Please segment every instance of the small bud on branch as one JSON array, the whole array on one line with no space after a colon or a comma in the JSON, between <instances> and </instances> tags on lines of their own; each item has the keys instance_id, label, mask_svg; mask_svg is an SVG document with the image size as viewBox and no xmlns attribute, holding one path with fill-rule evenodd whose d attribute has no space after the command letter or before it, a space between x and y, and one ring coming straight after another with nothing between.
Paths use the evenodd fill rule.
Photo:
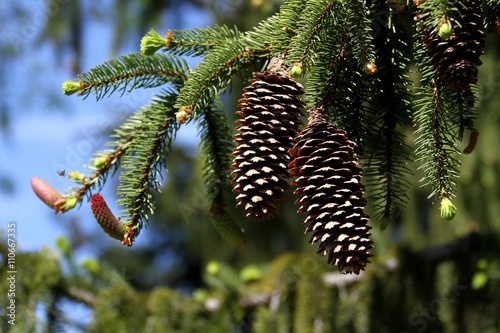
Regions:
<instances>
[{"instance_id":1,"label":"small bud on branch","mask_svg":"<svg viewBox=\"0 0 500 333\"><path fill-rule=\"evenodd\" d=\"M166 46L166 39L162 38L154 29L152 29L141 39L140 48L141 53L145 54L146 55L152 55L158 50Z\"/></svg>"},{"instance_id":2,"label":"small bud on branch","mask_svg":"<svg viewBox=\"0 0 500 333\"><path fill-rule=\"evenodd\" d=\"M441 200L441 217L444 219L449 221L454 219L457 209L456 207L447 196L444 196Z\"/></svg>"},{"instance_id":3,"label":"small bud on branch","mask_svg":"<svg viewBox=\"0 0 500 333\"><path fill-rule=\"evenodd\" d=\"M37 177L32 177L31 181L31 185L33 190L38 197L48 206L53 209L55 209L57 213L61 213L65 211L63 207L66 201L66 200L61 194L45 181Z\"/></svg>"},{"instance_id":4,"label":"small bud on branch","mask_svg":"<svg viewBox=\"0 0 500 333\"><path fill-rule=\"evenodd\" d=\"M80 82L76 82L69 80L62 84L62 90L65 95L71 95L79 91L82 87Z\"/></svg>"}]
</instances>

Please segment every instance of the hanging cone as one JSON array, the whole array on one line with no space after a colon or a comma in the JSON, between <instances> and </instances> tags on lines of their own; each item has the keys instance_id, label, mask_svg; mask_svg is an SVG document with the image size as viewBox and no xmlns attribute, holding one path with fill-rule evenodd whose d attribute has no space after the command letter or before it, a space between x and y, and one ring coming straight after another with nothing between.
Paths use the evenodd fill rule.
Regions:
<instances>
[{"instance_id":1,"label":"hanging cone","mask_svg":"<svg viewBox=\"0 0 500 333\"><path fill-rule=\"evenodd\" d=\"M248 81L252 84L244 89L243 98L239 100L240 111L236 113L242 117L236 122L240 125L235 129L239 132L234 137L237 145L232 154L235 158L232 165L234 190L240 194L236 197L237 206L244 206L246 217L251 217L257 220L265 220L276 212L278 203L283 199L283 192L290 186L286 180L289 176L287 165L290 161L288 151L293 145L293 138L299 132L298 127L302 124L298 117L302 115L300 108L304 106L300 100L299 95L303 94L303 87L298 83L280 66L276 70L270 66L267 71L260 73L254 73L254 79Z\"/></svg>"},{"instance_id":2,"label":"hanging cone","mask_svg":"<svg viewBox=\"0 0 500 333\"><path fill-rule=\"evenodd\" d=\"M310 242L314 243L319 242L318 253L328 254L328 263L336 265L341 272L359 274L365 267L372 255L369 251L373 248L373 243L369 240L371 227L367 225L369 217L363 212L367 201L363 198L364 188L360 181L362 177L362 171L357 165L359 159L355 152L355 143L348 139L345 131L328 122L327 117L321 108L313 108L310 112L309 123L296 138L297 143L289 152L293 160L289 165L291 174L298 177L291 183L297 187L294 193L301 196L295 203L300 204L299 213L306 212L307 216L302 223L307 225L305 232L313 232Z\"/></svg>"},{"instance_id":3,"label":"hanging cone","mask_svg":"<svg viewBox=\"0 0 500 333\"><path fill-rule=\"evenodd\" d=\"M485 47L483 17L479 0L465 0L454 4L458 9L453 21L444 19L439 28L439 32L431 33L427 31L424 41L428 47L428 53L431 59L431 62L437 72L437 81L451 88L456 91L470 91L470 84L476 84L478 77L478 66L482 63L480 57L484 52ZM447 24L452 28L451 34L447 33Z\"/></svg>"},{"instance_id":4,"label":"hanging cone","mask_svg":"<svg viewBox=\"0 0 500 333\"><path fill-rule=\"evenodd\" d=\"M123 245L131 246L135 237L133 229L120 222L114 215L109 208L106 202L100 193L92 195L90 202L92 211L94 216L98 223L105 232L107 234L111 237L121 241Z\"/></svg>"}]
</instances>

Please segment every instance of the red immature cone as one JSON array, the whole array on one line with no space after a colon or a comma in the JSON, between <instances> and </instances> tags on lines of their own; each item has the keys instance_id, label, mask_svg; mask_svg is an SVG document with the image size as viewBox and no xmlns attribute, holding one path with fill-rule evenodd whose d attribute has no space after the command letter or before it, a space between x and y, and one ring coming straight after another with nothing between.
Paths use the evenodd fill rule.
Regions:
<instances>
[{"instance_id":1,"label":"red immature cone","mask_svg":"<svg viewBox=\"0 0 500 333\"><path fill-rule=\"evenodd\" d=\"M94 194L91 198L91 209L97 221L103 230L111 237L120 240L124 244L130 246L133 244L129 239L129 233L125 225L122 223L114 216L101 194Z\"/></svg>"},{"instance_id":2,"label":"red immature cone","mask_svg":"<svg viewBox=\"0 0 500 333\"><path fill-rule=\"evenodd\" d=\"M31 185L33 190L38 197L47 205L51 208L56 210L57 213L61 213L64 211L63 207L66 201L66 200L61 194L45 181L37 177L32 177L31 181Z\"/></svg>"}]
</instances>

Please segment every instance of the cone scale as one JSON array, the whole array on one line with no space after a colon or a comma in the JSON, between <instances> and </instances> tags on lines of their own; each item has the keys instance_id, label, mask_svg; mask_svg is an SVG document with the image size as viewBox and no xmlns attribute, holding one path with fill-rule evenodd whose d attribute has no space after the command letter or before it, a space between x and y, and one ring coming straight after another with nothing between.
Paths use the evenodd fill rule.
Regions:
<instances>
[{"instance_id":1,"label":"cone scale","mask_svg":"<svg viewBox=\"0 0 500 333\"><path fill-rule=\"evenodd\" d=\"M293 160L289 165L290 173L297 177L291 184L297 186L294 193L301 197L294 202L301 205L298 212L308 214L301 224L306 225L305 233L312 233L310 243L319 243L318 253L328 254L328 263L336 265L340 272L359 274L365 267L372 255L370 251L373 247L369 231L371 227L367 225L369 217L363 212L367 201L363 198L364 188L361 183L362 171L357 165L359 159L355 152L355 143L349 140L345 131L328 122L327 117L321 108L313 108L310 112L309 123L297 137L295 146L289 152Z\"/></svg>"}]
</instances>

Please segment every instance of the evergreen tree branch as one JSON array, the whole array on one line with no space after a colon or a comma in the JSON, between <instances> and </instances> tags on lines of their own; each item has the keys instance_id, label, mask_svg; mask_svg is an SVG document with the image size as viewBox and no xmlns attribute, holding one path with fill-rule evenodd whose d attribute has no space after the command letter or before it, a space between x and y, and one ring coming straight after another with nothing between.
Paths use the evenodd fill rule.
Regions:
<instances>
[{"instance_id":1,"label":"evergreen tree branch","mask_svg":"<svg viewBox=\"0 0 500 333\"><path fill-rule=\"evenodd\" d=\"M198 130L200 134L200 139L201 153L203 160L203 173L206 191L211 201L210 216L215 227L222 237L230 242L238 245L246 242L246 238L241 229L229 214L226 208L231 185L228 171L231 163L231 153L234 145L231 136L232 131L228 124L228 119L216 103L215 105L204 112L202 117L199 118Z\"/></svg>"},{"instance_id":2,"label":"evergreen tree branch","mask_svg":"<svg viewBox=\"0 0 500 333\"><path fill-rule=\"evenodd\" d=\"M417 14L420 24L424 24L423 25L421 30L425 31L431 34L437 34L439 29L440 24L443 22L443 19L449 20L454 23L455 19L454 16L460 15L459 9L457 7L462 5L461 1L454 3L450 1L434 0L430 0L432 1L427 1L418 6L419 10Z\"/></svg>"},{"instance_id":3,"label":"evergreen tree branch","mask_svg":"<svg viewBox=\"0 0 500 333\"><path fill-rule=\"evenodd\" d=\"M298 24L298 31L290 43L290 50L288 58L293 62L298 63L302 63L304 67L309 68L315 57L317 45L333 37L328 35L335 35L338 30L337 22L342 22L345 14L344 7L339 2L335 1L309 1L303 11L309 15L302 15Z\"/></svg>"},{"instance_id":4,"label":"evergreen tree branch","mask_svg":"<svg viewBox=\"0 0 500 333\"><path fill-rule=\"evenodd\" d=\"M358 65L360 69L363 69L366 64L374 62L375 58L373 47L373 32L371 26L371 21L368 17L369 10L364 1L347 1L346 4L348 12L348 18L347 22L351 38L350 45L352 47L352 51L355 57L358 61Z\"/></svg>"},{"instance_id":5,"label":"evergreen tree branch","mask_svg":"<svg viewBox=\"0 0 500 333\"><path fill-rule=\"evenodd\" d=\"M478 96L478 89L477 85L473 85L471 91L461 92L456 92L456 99L458 115L458 123L459 129L458 134L458 138L461 142L463 139L463 135L465 128L471 131L475 131L474 126L474 121L476 117L477 112L477 108L473 106L475 106L475 95Z\"/></svg>"},{"instance_id":6,"label":"evergreen tree branch","mask_svg":"<svg viewBox=\"0 0 500 333\"><path fill-rule=\"evenodd\" d=\"M361 102L364 98L362 91L361 73L352 74L350 62L352 58L351 51L348 47L349 34L345 6L338 6L334 16L330 19L325 11L318 13L319 17L308 24L318 28L320 20L322 25L317 32L318 37L310 40L321 39L321 43L313 43L313 49L311 63L315 65L310 68L310 72L307 78L307 93L305 97L307 105L323 105L325 109L333 113L336 123L348 131L350 137L358 143L361 143L361 134L365 130L353 128L364 123L357 119L352 119L352 115L359 116L358 110ZM333 10L331 2L325 5L329 10ZM310 42L308 38L300 43L306 43ZM301 39L305 37L297 37L297 41Z\"/></svg>"},{"instance_id":7,"label":"evergreen tree branch","mask_svg":"<svg viewBox=\"0 0 500 333\"><path fill-rule=\"evenodd\" d=\"M112 59L81 74L77 78L80 85L79 96L86 98L92 93L96 95L96 99L99 100L114 93L115 91L119 91L122 95L129 92L134 89L143 88L151 88L170 83L177 85L181 84L187 79L187 75L189 68L185 60L174 55L156 54L149 56L144 55L140 53L133 53L131 54Z\"/></svg>"},{"instance_id":8,"label":"evergreen tree branch","mask_svg":"<svg viewBox=\"0 0 500 333\"><path fill-rule=\"evenodd\" d=\"M102 151L97 158L104 158L105 160L98 168L97 167L91 176L85 176L76 171L74 176L70 175L69 177L83 185L78 188L70 190L70 196L76 198L79 203L86 197L91 197L91 190L96 188L101 189L104 185L109 174L116 172L122 158L127 151L129 144L135 139L134 135L130 136L122 142L114 143L117 147L113 150Z\"/></svg>"},{"instance_id":9,"label":"evergreen tree branch","mask_svg":"<svg viewBox=\"0 0 500 333\"><path fill-rule=\"evenodd\" d=\"M96 302L96 296L94 293L90 292L85 289L78 288L73 286L74 287L69 287L66 289L67 297L72 300L75 301L82 303L90 307L94 306Z\"/></svg>"},{"instance_id":10,"label":"evergreen tree branch","mask_svg":"<svg viewBox=\"0 0 500 333\"><path fill-rule=\"evenodd\" d=\"M323 105L325 110L334 109L341 106L342 96L336 94L336 92L343 83L339 78L342 70L345 70L345 59L347 51L347 42L348 34L347 27L343 21L341 24L341 32L336 34L328 34L324 42L318 45L314 62L315 66L310 69L310 75L307 76L307 84L308 90L305 96L306 104L311 106L318 105Z\"/></svg>"},{"instance_id":11,"label":"evergreen tree branch","mask_svg":"<svg viewBox=\"0 0 500 333\"><path fill-rule=\"evenodd\" d=\"M425 170L425 176L421 181L432 189L429 197L437 195L441 198L444 197L454 196L456 184L455 178L459 175L458 169L460 162L455 156L460 153L454 143L457 138L457 132L454 125L449 121L455 117L453 105L454 105L453 95L448 89L436 87L422 87L419 94L420 99L416 105L417 109L415 120L418 126L417 134L420 134L416 141L417 146L416 153L418 160L424 162L419 169Z\"/></svg>"},{"instance_id":12,"label":"evergreen tree branch","mask_svg":"<svg viewBox=\"0 0 500 333\"><path fill-rule=\"evenodd\" d=\"M229 85L232 75L245 67L254 63L257 58L268 54L268 50L257 50L247 49L240 41L229 45L215 48L204 57L204 61L197 66L195 70L190 73L189 78L181 89L175 105L178 108L186 108L195 114L209 106L216 96L218 96Z\"/></svg>"},{"instance_id":13,"label":"evergreen tree branch","mask_svg":"<svg viewBox=\"0 0 500 333\"><path fill-rule=\"evenodd\" d=\"M305 6L307 2L300 0L288 0L280 8L279 12L265 20L261 21L255 29L245 33L244 42L250 49L269 50L270 55L286 54L290 43L290 39L297 33L298 24L303 16ZM314 0L310 2L317 1L318 0Z\"/></svg>"},{"instance_id":14,"label":"evergreen tree branch","mask_svg":"<svg viewBox=\"0 0 500 333\"><path fill-rule=\"evenodd\" d=\"M179 93L167 93L128 119L115 133L112 149L100 152L94 158L89 177L74 172L70 177L82 185L64 199L56 190L50 192L55 201L45 201L52 208L62 199L66 208L80 201L96 187L102 187L110 173L115 172L121 163L124 170L120 177L119 203L131 218L126 224L139 232L153 209L153 196L160 186L161 171L165 166L163 158L179 126L192 117L199 124L201 151L204 156L204 179L212 204L211 217L220 217L221 225L231 225L225 208L229 173L230 133L226 118L214 102L230 85L235 73L245 78L247 68L280 54L296 65L291 75L302 75L302 66L306 68L307 101L309 106L322 106L357 144L356 152L368 160L366 172L371 178L373 200L378 216L386 221L393 221L406 200L409 153L401 127L407 123L411 111L408 72L410 54L406 49L404 28L393 23L408 13L396 12L395 3L378 0L368 1L288 0L280 9L278 13L260 23L255 30L245 33L222 26L184 31L178 30L168 31L163 39L152 29L141 44L142 54L136 53L109 61L78 76L78 82L69 82L62 87L66 94L78 92L85 98L94 93L98 100L117 91L123 94L133 89L172 85ZM471 132L470 144L464 152L472 152L478 133L474 127L474 93L467 88L477 80L477 71L484 44L481 17L478 0L468 0L472 4L464 10L464 3L439 0L428 0L417 5L418 26L414 44L415 60L422 75L422 87L418 89L415 116L418 136L416 153L425 171L423 182L432 187L431 194L446 198L453 195L458 166L456 139L462 139L465 129ZM474 31L475 35L466 31L456 35L448 49L443 41L450 37L449 30L460 30L455 26L443 25L448 20L456 22L461 12L465 18L461 27ZM180 56L203 56L203 60L192 72ZM465 83L453 84L455 76L439 77L451 71L455 75L471 76ZM480 5L496 13L498 1L483 0ZM466 47L465 57L459 51L450 55L449 51ZM35 178L35 183L48 189L53 189ZM467 67L467 57L476 58ZM469 69L470 73L460 72L460 68ZM446 66L450 61L459 67ZM160 48L163 54L154 54Z\"/></svg>"},{"instance_id":15,"label":"evergreen tree branch","mask_svg":"<svg viewBox=\"0 0 500 333\"><path fill-rule=\"evenodd\" d=\"M105 184L109 175L115 173L121 163L122 158L127 152L130 145L137 137L139 132L143 129L141 120L145 118L144 109L132 115L119 127L115 129L111 137L115 139L107 144L115 148L97 152L95 157L91 159L88 167L92 175L83 174L77 171L69 174L69 178L82 185L81 186L70 190L68 195L76 199L78 203L81 203L85 197L90 198L93 190L99 191Z\"/></svg>"},{"instance_id":16,"label":"evergreen tree branch","mask_svg":"<svg viewBox=\"0 0 500 333\"><path fill-rule=\"evenodd\" d=\"M313 64L307 77L307 93L305 97L308 105L322 105L332 113L337 124L348 132L351 139L357 143L358 154L363 152L363 142L367 132L367 119L366 108L363 103L367 99L366 92L366 76L358 65L356 56L353 52L353 46L349 44L352 40L352 31L347 23L348 15L346 6L342 5L332 7L332 3L327 3L328 10L336 10L331 20L324 15L327 11L318 13L318 18L322 19L322 25L317 32L317 37L312 39L320 39L322 43L314 43L310 63ZM318 24L318 19L306 24L310 25ZM309 43L307 38L300 43ZM297 37L297 41L305 38Z\"/></svg>"},{"instance_id":17,"label":"evergreen tree branch","mask_svg":"<svg viewBox=\"0 0 500 333\"><path fill-rule=\"evenodd\" d=\"M484 18L485 16L484 23L485 29L490 32L494 30L498 33L500 30L500 26L497 24L500 20L500 1L496 0L485 0L481 1L482 9L484 13Z\"/></svg>"},{"instance_id":18,"label":"evergreen tree branch","mask_svg":"<svg viewBox=\"0 0 500 333\"><path fill-rule=\"evenodd\" d=\"M416 35L413 49L418 67L421 74L421 82L422 86L417 89L415 103L414 120L417 127L416 133L419 137L415 140L416 146L415 153L422 165L418 168L424 171L425 175L421 180L424 186L429 186L431 190L429 197L437 196L441 199L454 196L457 185L455 179L459 177L460 162L456 156L460 153L455 143L461 136L461 127L465 125L463 119L473 116L473 110L463 104L470 97L461 99L462 94L469 96L469 92L465 93L457 93L437 83L437 74L431 64L426 47L422 41L430 29L436 29L435 22L431 23L429 18L424 28L416 29ZM423 7L422 15L435 15L424 11L432 11L431 8ZM460 108L469 108L465 111Z\"/></svg>"},{"instance_id":19,"label":"evergreen tree branch","mask_svg":"<svg viewBox=\"0 0 500 333\"><path fill-rule=\"evenodd\" d=\"M216 25L212 27L200 28L196 28L189 30L171 30L166 33L166 46L161 50L172 54L190 56L202 56L215 47L223 47L234 42L240 38L242 34L236 28L230 29L228 27Z\"/></svg>"},{"instance_id":20,"label":"evergreen tree branch","mask_svg":"<svg viewBox=\"0 0 500 333\"><path fill-rule=\"evenodd\" d=\"M338 67L335 71L336 77L332 76L329 80L330 84L325 94L333 94L339 103L332 103L332 107L329 111L333 113L334 118L338 125L349 133L349 138L357 143L357 153L363 155L364 148L369 130L367 127L370 123L368 119L368 109L364 102L367 100L367 85L365 75L359 68L349 53L338 63ZM325 102L329 101L329 97L323 101Z\"/></svg>"},{"instance_id":21,"label":"evergreen tree branch","mask_svg":"<svg viewBox=\"0 0 500 333\"><path fill-rule=\"evenodd\" d=\"M132 228L137 236L142 228L147 222L149 214L154 213L153 193L160 191L160 185L161 169L166 167L164 162L165 154L169 152L171 143L180 124L175 120L175 110L173 106L175 94L167 93L160 96L151 104L143 109L137 114L138 130L125 155L122 162L123 171L120 176L120 183L118 189L119 200L117 204L126 208L121 212L126 212L130 219L126 224Z\"/></svg>"},{"instance_id":22,"label":"evergreen tree branch","mask_svg":"<svg viewBox=\"0 0 500 333\"><path fill-rule=\"evenodd\" d=\"M364 175L371 176L367 183L371 188L372 192L369 199L372 200L376 212L376 218L382 222L381 228L385 228L389 222L395 222L408 200L407 193L410 183L407 178L411 171L407 166L411 163L409 148L405 142L405 136L397 129L410 122L411 96L408 87L410 83L406 73L409 60L404 51L409 49L403 41L404 36L393 24L392 12L385 1L377 1L372 8L373 22L377 22L377 34L374 39L378 70L372 83L370 105L374 119L374 125L370 130L372 138L367 141L369 161Z\"/></svg>"},{"instance_id":23,"label":"evergreen tree branch","mask_svg":"<svg viewBox=\"0 0 500 333\"><path fill-rule=\"evenodd\" d=\"M198 130L200 134L200 140L201 152L203 163L204 180L208 195L212 201L212 206L215 211L215 206L225 207L228 194L230 187L230 179L228 171L231 163L231 153L234 145L231 137L232 131L228 124L228 120L223 111L214 106L204 112L202 117L199 118Z\"/></svg>"}]
</instances>

